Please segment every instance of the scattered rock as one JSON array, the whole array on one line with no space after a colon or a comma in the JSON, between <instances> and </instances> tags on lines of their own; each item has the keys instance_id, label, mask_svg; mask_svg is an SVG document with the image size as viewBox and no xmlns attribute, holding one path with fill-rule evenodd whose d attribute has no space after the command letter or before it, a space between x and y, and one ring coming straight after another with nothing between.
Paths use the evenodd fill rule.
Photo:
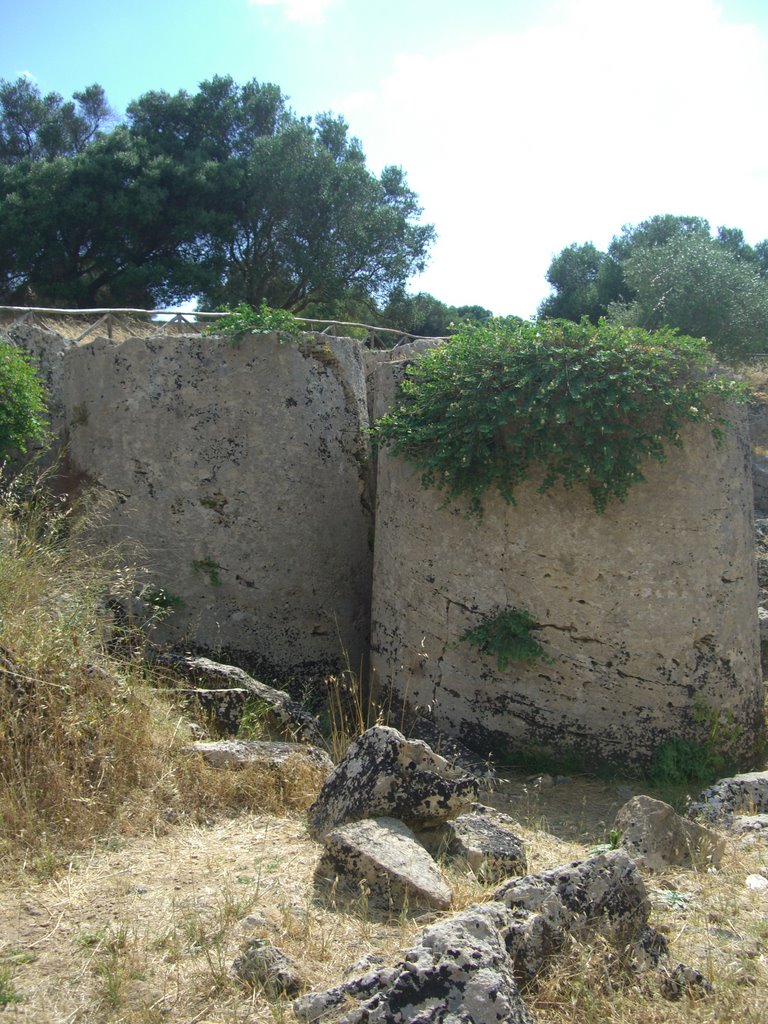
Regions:
<instances>
[{"instance_id":1,"label":"scattered rock","mask_svg":"<svg viewBox=\"0 0 768 1024\"><path fill-rule=\"evenodd\" d=\"M543 789L547 789L552 788L555 784L554 778L548 774L540 774L529 776L526 781L536 788Z\"/></svg>"},{"instance_id":2,"label":"scattered rock","mask_svg":"<svg viewBox=\"0 0 768 1024\"><path fill-rule=\"evenodd\" d=\"M730 822L731 829L736 834L757 836L768 839L768 814L759 814L755 815L735 816Z\"/></svg>"},{"instance_id":3,"label":"scattered rock","mask_svg":"<svg viewBox=\"0 0 768 1024\"><path fill-rule=\"evenodd\" d=\"M674 968L662 970L661 989L663 997L671 1001L676 1001L685 996L692 999L702 998L712 993L713 989L711 985L701 972L679 962Z\"/></svg>"},{"instance_id":4,"label":"scattered rock","mask_svg":"<svg viewBox=\"0 0 768 1024\"><path fill-rule=\"evenodd\" d=\"M506 936L507 949L515 961L517 976L530 979L538 972L546 959L559 950L568 934L583 938L598 933L610 941L624 945L632 942L647 925L650 903L642 877L636 865L623 851L614 851L537 874L506 882L491 897L514 911Z\"/></svg>"},{"instance_id":5,"label":"scattered rock","mask_svg":"<svg viewBox=\"0 0 768 1024\"><path fill-rule=\"evenodd\" d=\"M768 772L755 772L743 774L720 780L712 786L703 791L690 807L689 814L711 820L723 819L725 824L734 815L756 815L768 812Z\"/></svg>"},{"instance_id":6,"label":"scattered rock","mask_svg":"<svg viewBox=\"0 0 768 1024\"><path fill-rule=\"evenodd\" d=\"M408 740L397 730L384 726L374 726L353 742L324 785L317 799L307 811L310 831L317 839L344 822L383 816L396 818L415 828L428 827L457 815L467 808L478 793L478 780L434 753L422 740Z\"/></svg>"},{"instance_id":7,"label":"scattered rock","mask_svg":"<svg viewBox=\"0 0 768 1024\"><path fill-rule=\"evenodd\" d=\"M496 893L493 902L472 906L461 913L428 927L394 967L374 968L331 989L302 996L292 1004L297 1017L312 1023L330 1012L343 1012L337 1024L511 1024L532 1024L533 1019L522 1002L518 985L534 976L552 954L563 946L569 933L582 937L598 932L614 943L633 946L640 968L660 968L666 997L679 998L683 993L703 994L711 989L701 973L681 964L670 970L666 963L667 950L665 938L647 926L649 903L642 878L636 866L622 850L504 884Z\"/></svg>"},{"instance_id":8,"label":"scattered rock","mask_svg":"<svg viewBox=\"0 0 768 1024\"><path fill-rule=\"evenodd\" d=\"M309 994L295 1001L293 1007L297 1016L306 1021L316 1021L329 1012L352 1002L352 1007L339 1019L339 1024L400 1024L405 1022L459 1024L533 1024L533 1019L523 1003L505 947L503 931L508 913L498 903L472 907L460 914L427 928L418 941L396 966L375 969L325 992Z\"/></svg>"},{"instance_id":9,"label":"scattered rock","mask_svg":"<svg viewBox=\"0 0 768 1024\"><path fill-rule=\"evenodd\" d=\"M199 710L205 718L211 720L218 734L237 735L247 703L254 700L253 692L244 688L219 688L215 689L189 688L175 691L186 703Z\"/></svg>"},{"instance_id":10,"label":"scattered rock","mask_svg":"<svg viewBox=\"0 0 768 1024\"><path fill-rule=\"evenodd\" d=\"M197 741L188 745L187 750L201 754L204 760L213 767L239 768L256 764L267 766L282 766L290 759L299 759L311 767L329 772L333 770L333 764L326 752L315 747L297 743L274 741L219 740L221 741Z\"/></svg>"},{"instance_id":11,"label":"scattered rock","mask_svg":"<svg viewBox=\"0 0 768 1024\"><path fill-rule=\"evenodd\" d=\"M718 867L725 850L725 840L711 830L691 821L681 818L669 804L641 794L632 798L618 812L615 822L615 829L621 833L621 845L640 866L650 870L661 870L670 866L694 867L706 865Z\"/></svg>"},{"instance_id":12,"label":"scattered rock","mask_svg":"<svg viewBox=\"0 0 768 1024\"><path fill-rule=\"evenodd\" d=\"M371 899L378 904L399 909L408 904L444 910L450 907L452 893L434 861L409 828L395 819L384 817L348 823L333 830L324 836L325 851L316 870L316 882L324 887L338 878L344 888L360 893L360 883L364 883Z\"/></svg>"},{"instance_id":13,"label":"scattered rock","mask_svg":"<svg viewBox=\"0 0 768 1024\"><path fill-rule=\"evenodd\" d=\"M762 875L758 874L751 874L746 877L745 882L746 887L752 890L759 891L768 889L768 879Z\"/></svg>"},{"instance_id":14,"label":"scattered rock","mask_svg":"<svg viewBox=\"0 0 768 1024\"><path fill-rule=\"evenodd\" d=\"M280 949L264 939L253 939L248 942L233 963L232 968L238 978L251 986L264 988L272 997L295 996L307 985L296 963Z\"/></svg>"},{"instance_id":15,"label":"scattered rock","mask_svg":"<svg viewBox=\"0 0 768 1024\"><path fill-rule=\"evenodd\" d=\"M488 883L498 883L503 879L524 874L527 870L527 862L522 840L489 816L472 812L445 823L431 837L432 844L437 841L448 857L467 864L478 878Z\"/></svg>"},{"instance_id":16,"label":"scattered rock","mask_svg":"<svg viewBox=\"0 0 768 1024\"><path fill-rule=\"evenodd\" d=\"M313 716L306 711L284 691L273 688L255 679L238 667L222 664L203 657L178 657L166 656L162 661L195 683L205 688L231 690L245 690L249 695L249 700L263 708L265 716L265 724L290 740L320 745L324 744L323 737Z\"/></svg>"}]
</instances>

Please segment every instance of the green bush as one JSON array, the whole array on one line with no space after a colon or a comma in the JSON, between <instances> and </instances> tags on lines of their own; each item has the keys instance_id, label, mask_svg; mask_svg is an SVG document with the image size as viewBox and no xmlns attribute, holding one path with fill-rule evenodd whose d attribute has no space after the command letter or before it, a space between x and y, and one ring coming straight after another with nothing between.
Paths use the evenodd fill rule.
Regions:
<instances>
[{"instance_id":1,"label":"green bush","mask_svg":"<svg viewBox=\"0 0 768 1024\"><path fill-rule=\"evenodd\" d=\"M258 308L242 303L230 311L205 332L209 334L222 334L229 337L235 346L246 334L265 332L276 332L282 335L296 337L302 332L301 324L291 312L283 309L271 309L263 300Z\"/></svg>"},{"instance_id":2,"label":"green bush","mask_svg":"<svg viewBox=\"0 0 768 1024\"><path fill-rule=\"evenodd\" d=\"M512 504L516 487L536 471L543 473L539 489L543 493L560 481L568 490L578 483L586 487L597 512L603 512L611 499L623 501L632 485L643 480L643 463L649 458L664 462L666 445L681 446L681 430L687 422L706 422L719 442L726 422L715 399L746 400L743 386L716 374L713 355L704 340L685 337L668 328L652 333L603 321L596 327L584 319L581 323L554 321L465 325L452 339L414 359L393 410L379 421L374 432L378 442L420 467L423 485L444 490L448 500L468 498L471 513L480 515L484 493L495 489Z\"/></svg>"},{"instance_id":3,"label":"green bush","mask_svg":"<svg viewBox=\"0 0 768 1024\"><path fill-rule=\"evenodd\" d=\"M0 462L16 452L26 452L28 442L41 440L46 436L45 400L42 382L30 364L28 356L4 339L0 338Z\"/></svg>"}]
</instances>

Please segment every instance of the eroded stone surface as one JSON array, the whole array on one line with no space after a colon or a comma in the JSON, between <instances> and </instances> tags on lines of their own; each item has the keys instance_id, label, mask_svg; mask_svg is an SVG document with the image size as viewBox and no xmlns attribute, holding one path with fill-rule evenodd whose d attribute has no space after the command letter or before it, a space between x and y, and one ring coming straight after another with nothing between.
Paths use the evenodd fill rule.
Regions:
<instances>
[{"instance_id":1,"label":"eroded stone surface","mask_svg":"<svg viewBox=\"0 0 768 1024\"><path fill-rule=\"evenodd\" d=\"M733 815L754 815L768 812L768 772L755 772L741 774L733 777L720 780L712 786L705 789L691 805L689 811L692 816L698 815L711 821L720 820L726 822Z\"/></svg>"},{"instance_id":2,"label":"eroded stone surface","mask_svg":"<svg viewBox=\"0 0 768 1024\"><path fill-rule=\"evenodd\" d=\"M282 766L291 760L302 761L312 768L330 772L334 766L325 750L303 744L274 741L219 740L221 741L197 741L188 745L187 749L202 756L205 761L213 767L238 768L256 764Z\"/></svg>"},{"instance_id":3,"label":"eroded stone surface","mask_svg":"<svg viewBox=\"0 0 768 1024\"><path fill-rule=\"evenodd\" d=\"M336 880L357 894L361 892L360 883L364 883L369 896L374 902L399 909L410 904L444 910L451 906L451 889L441 874L437 865L410 829L399 820L383 817L352 822L330 831L323 839L325 850L316 870L315 880L325 888Z\"/></svg>"},{"instance_id":4,"label":"eroded stone surface","mask_svg":"<svg viewBox=\"0 0 768 1024\"><path fill-rule=\"evenodd\" d=\"M80 344L55 344L56 335L26 331L20 343L40 355L43 371L51 380L56 428L66 433L73 477L84 474L112 501L103 528L105 542L138 542L155 586L184 601L154 631L159 642L194 643L196 647L248 653L266 679L313 677L343 668L340 637L356 665L366 647L369 627L372 516L366 434L368 415L361 345L354 340L308 335L286 345L274 334L247 335L234 347L226 337L173 334L112 339L92 334Z\"/></svg>"},{"instance_id":5,"label":"eroded stone surface","mask_svg":"<svg viewBox=\"0 0 768 1024\"><path fill-rule=\"evenodd\" d=\"M598 933L618 944L628 944L646 927L650 906L645 885L636 864L622 851L616 851L504 883L492 897L512 910L513 916L507 934L507 948L515 962L518 976L530 978L536 974L545 960L559 949L567 934L586 937Z\"/></svg>"},{"instance_id":6,"label":"eroded stone surface","mask_svg":"<svg viewBox=\"0 0 768 1024\"><path fill-rule=\"evenodd\" d=\"M469 806L478 793L478 780L434 753L424 742L407 739L395 729L385 726L374 726L353 742L324 785L317 799L308 810L309 831L316 837L321 837L335 827L346 822L382 816L397 818L412 827L429 826L457 815Z\"/></svg>"},{"instance_id":7,"label":"eroded stone surface","mask_svg":"<svg viewBox=\"0 0 768 1024\"><path fill-rule=\"evenodd\" d=\"M346 1024L404 1024L413 1020L423 1024L503 1024L532 1024L533 1020L522 1001L502 936L506 911L499 904L471 907L462 913L426 929L415 946L409 949L397 966L376 969L326 992L311 994L294 1001L294 1009L299 1019L313 1021L352 1000L354 1006L340 1019Z\"/></svg>"},{"instance_id":8,"label":"eroded stone surface","mask_svg":"<svg viewBox=\"0 0 768 1024\"><path fill-rule=\"evenodd\" d=\"M697 867L718 866L725 851L725 839L711 830L692 821L681 818L670 805L647 796L641 795L632 798L619 811L615 820L615 829L621 833L621 845L639 865L651 870L662 870L668 866Z\"/></svg>"},{"instance_id":9,"label":"eroded stone surface","mask_svg":"<svg viewBox=\"0 0 768 1024\"><path fill-rule=\"evenodd\" d=\"M497 891L492 902L473 907L427 928L396 965L374 968L327 991L311 993L293 1002L297 1016L309 1022L346 1009L340 1019L344 1024L395 1024L444 1022L448 1024L531 1024L532 1020L520 996L518 984L533 977L563 945L569 933L583 938L598 933L624 950L629 946L638 970L658 970L663 992L668 998L707 991L707 982L699 972L680 964L670 969L666 940L647 925L649 902L640 872L622 850L507 883Z\"/></svg>"}]
</instances>

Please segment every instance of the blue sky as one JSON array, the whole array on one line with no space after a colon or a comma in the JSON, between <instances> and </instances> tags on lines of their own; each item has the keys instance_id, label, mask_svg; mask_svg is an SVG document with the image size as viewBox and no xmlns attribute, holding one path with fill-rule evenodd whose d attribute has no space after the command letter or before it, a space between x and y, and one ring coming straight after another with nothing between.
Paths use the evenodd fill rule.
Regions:
<instances>
[{"instance_id":1,"label":"blue sky","mask_svg":"<svg viewBox=\"0 0 768 1024\"><path fill-rule=\"evenodd\" d=\"M410 284L453 304L480 303L501 314L531 315L548 290L544 276L552 256L569 243L591 241L604 248L621 226L657 213L695 214L743 230L751 243L768 237L768 135L765 112L768 89L768 4L763 0L426 0L136 0L129 4L106 4L101 0L0 0L0 79L29 73L44 92L70 93L95 81L103 85L116 112L149 89L194 90L199 82L216 74L278 83L299 115L331 110L346 118L376 171L389 162L402 165L439 237L426 272Z\"/></svg>"}]
</instances>

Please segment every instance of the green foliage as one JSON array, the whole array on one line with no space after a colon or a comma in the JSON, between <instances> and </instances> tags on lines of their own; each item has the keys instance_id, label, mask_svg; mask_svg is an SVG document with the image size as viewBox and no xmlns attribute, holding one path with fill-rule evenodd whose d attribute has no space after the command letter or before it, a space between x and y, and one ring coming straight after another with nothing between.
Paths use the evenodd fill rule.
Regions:
<instances>
[{"instance_id":1,"label":"green foliage","mask_svg":"<svg viewBox=\"0 0 768 1024\"><path fill-rule=\"evenodd\" d=\"M170 592L162 588L154 588L149 587L143 589L140 593L140 598L148 605L154 609L154 616L157 620L166 618L176 610L179 610L185 607L185 602L181 597Z\"/></svg>"},{"instance_id":2,"label":"green foliage","mask_svg":"<svg viewBox=\"0 0 768 1024\"><path fill-rule=\"evenodd\" d=\"M206 330L206 334L222 334L230 338L233 345L238 343L246 334L265 332L276 332L281 336L280 340L300 335L302 326L293 314L286 310L269 308L263 299L258 308L254 308L246 303L241 303L234 309L227 311L227 315L218 320Z\"/></svg>"},{"instance_id":3,"label":"green foliage","mask_svg":"<svg viewBox=\"0 0 768 1024\"><path fill-rule=\"evenodd\" d=\"M539 627L531 615L524 609L509 608L486 618L477 626L466 630L459 639L479 649L482 653L496 656L498 671L504 671L510 661L550 661L539 641L531 633Z\"/></svg>"},{"instance_id":4,"label":"green foliage","mask_svg":"<svg viewBox=\"0 0 768 1024\"><path fill-rule=\"evenodd\" d=\"M674 736L654 751L648 773L648 779L657 785L688 783L705 784L712 782L720 772L723 766L723 758L708 745Z\"/></svg>"},{"instance_id":5,"label":"green foliage","mask_svg":"<svg viewBox=\"0 0 768 1024\"><path fill-rule=\"evenodd\" d=\"M245 302L301 311L311 303L334 304L352 295L369 303L383 302L423 265L435 231L418 222L422 211L400 168L386 166L378 176L367 168L364 154L343 120L324 113L313 118L294 115L278 87L253 81L240 86L227 76L203 82L195 93L148 92L129 106L125 122L104 134L108 108L100 87L91 87L68 105L54 94L45 98L24 80L0 87L0 296L5 302L62 305L155 305L197 296L205 309Z\"/></svg>"},{"instance_id":6,"label":"green foliage","mask_svg":"<svg viewBox=\"0 0 768 1024\"><path fill-rule=\"evenodd\" d=\"M663 245L642 249L625 262L622 272L635 297L630 302L612 306L608 314L617 321L653 329L669 323L689 335L705 336L721 358L737 361L754 352L764 352L768 347L768 286L751 263L736 256L721 243L707 237L678 236Z\"/></svg>"},{"instance_id":7,"label":"green foliage","mask_svg":"<svg viewBox=\"0 0 768 1024\"><path fill-rule=\"evenodd\" d=\"M466 326L444 344L418 356L411 365L393 410L379 421L374 433L378 442L420 467L423 485L444 490L448 500L468 498L470 514L481 515L483 494L495 490L513 504L515 488L534 473L540 474L540 493L560 482L569 489L578 484L587 488L597 512L603 512L611 499L624 500L631 486L643 480L644 460L665 461L666 445L681 446L681 431L687 422L708 424L718 440L726 422L713 399L745 400L743 387L714 374L712 355L706 343L663 329L653 334L601 321L597 328L586 322L545 321L538 324L492 321L485 325Z\"/></svg>"},{"instance_id":8,"label":"green foliage","mask_svg":"<svg viewBox=\"0 0 768 1024\"><path fill-rule=\"evenodd\" d=\"M675 328L683 334L707 338L716 353L724 359L737 360L752 352L765 352L768 342L768 240L751 247L746 242L741 229L720 227L713 238L709 223L701 217L657 215L635 226L625 226L603 253L590 243L570 245L553 259L546 276L554 291L539 306L539 316L563 318L578 321L585 315L594 323L606 316L623 324L653 330L663 325Z\"/></svg>"},{"instance_id":9,"label":"green foliage","mask_svg":"<svg viewBox=\"0 0 768 1024\"><path fill-rule=\"evenodd\" d=\"M26 452L29 441L41 441L46 436L44 388L40 379L29 362L28 357L14 346L0 338L0 461L16 451Z\"/></svg>"},{"instance_id":10,"label":"green foliage","mask_svg":"<svg viewBox=\"0 0 768 1024\"><path fill-rule=\"evenodd\" d=\"M0 966L0 1009L15 1003L21 1002L23 997L16 991L12 981L11 971L9 967Z\"/></svg>"},{"instance_id":11,"label":"green foliage","mask_svg":"<svg viewBox=\"0 0 768 1024\"><path fill-rule=\"evenodd\" d=\"M697 742L673 736L654 752L648 777L658 784L677 784L691 782L699 784L708 784L728 771L734 764L729 754L735 741L739 739L743 731L742 727L734 721L733 714L711 706L698 697L693 700L693 721L705 731L703 742Z\"/></svg>"},{"instance_id":12,"label":"green foliage","mask_svg":"<svg viewBox=\"0 0 768 1024\"><path fill-rule=\"evenodd\" d=\"M408 295L401 289L391 295L387 304L381 312L381 325L399 329L410 334L429 337L444 337L454 332L459 325L467 321L481 323L492 319L491 311L478 305L450 306L428 293L421 292L414 295Z\"/></svg>"}]
</instances>

